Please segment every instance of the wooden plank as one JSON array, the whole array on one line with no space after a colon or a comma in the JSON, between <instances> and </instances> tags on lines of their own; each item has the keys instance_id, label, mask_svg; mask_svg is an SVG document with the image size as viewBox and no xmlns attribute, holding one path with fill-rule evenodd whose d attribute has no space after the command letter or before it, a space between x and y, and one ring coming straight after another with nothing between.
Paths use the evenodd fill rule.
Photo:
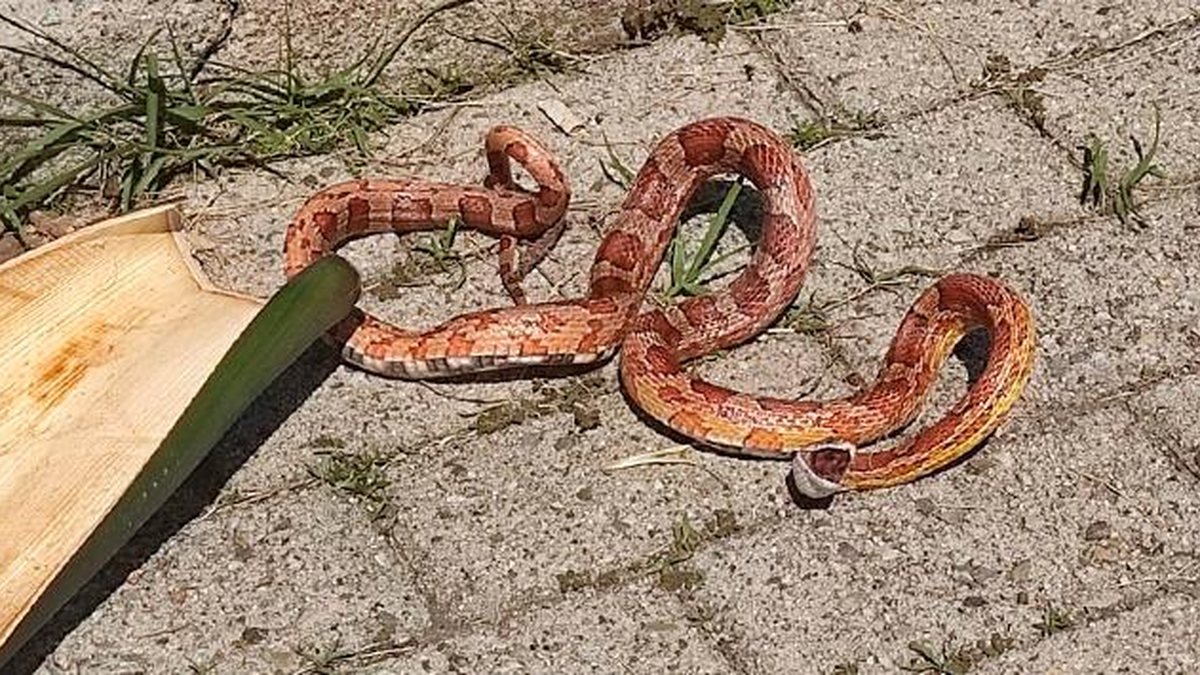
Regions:
<instances>
[{"instance_id":1,"label":"wooden plank","mask_svg":"<svg viewBox=\"0 0 1200 675\"><path fill-rule=\"evenodd\" d=\"M0 266L0 646L6 643L42 594L133 481L229 347L262 306L261 300L216 290L200 272L178 232L179 214L172 207L143 211L93 226Z\"/></svg>"}]
</instances>

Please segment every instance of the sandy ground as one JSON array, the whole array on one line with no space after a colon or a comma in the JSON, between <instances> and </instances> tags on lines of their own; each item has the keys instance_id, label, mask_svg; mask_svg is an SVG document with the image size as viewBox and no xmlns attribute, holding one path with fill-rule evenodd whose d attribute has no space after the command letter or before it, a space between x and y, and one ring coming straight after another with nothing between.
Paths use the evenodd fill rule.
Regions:
<instances>
[{"instance_id":1,"label":"sandy ground","mask_svg":"<svg viewBox=\"0 0 1200 675\"><path fill-rule=\"evenodd\" d=\"M600 171L610 150L635 169L658 137L691 120L720 113L751 117L784 132L807 120L834 119L857 129L804 153L818 196L820 242L802 299L855 296L866 282L849 268L858 257L882 273L912 266L993 274L1019 290L1032 306L1040 329L1036 371L1013 417L979 452L954 469L899 489L837 498L828 508L802 509L785 488L786 465L693 452L693 464L604 471L612 461L674 444L636 415L620 392L612 363L578 378L433 385L387 381L339 366L329 351L315 347L257 403L167 506L10 666L20 673L408 673L412 672L811 673L977 672L982 673L1179 673L1200 671L1200 242L1200 18L1191 2L871 2L809 2L727 35L718 47L678 34L588 57L572 72L544 74L411 119L383 136L373 171L471 183L483 176L482 133L500 121L530 128L559 154L575 188L568 235L529 283L535 300L580 293L598 233L624 193ZM205 270L226 287L266 296L280 285L283 226L313 188L351 175L339 157L325 157L179 185ZM696 367L718 383L783 396L833 396L872 375L905 308L929 279L906 278L830 310L827 329L808 335L782 329ZM496 16L520 32L548 25L547 39L592 47L620 33L619 14L602 3L496 2L438 18L419 34L391 77L398 83L425 64L474 70L496 61L495 47L460 39L467 34L503 38ZM4 9L117 62L169 18L199 51L229 14L224 2L16 1ZM471 260L462 289L394 289L394 261L410 259L409 243L381 237L350 247L367 280L364 304L397 320L420 324L503 301L487 240L466 236L457 245ZM1078 204L1080 150L1091 132L1111 142L1113 168L1132 165L1128 136L1151 137L1154 105L1162 112L1161 178L1143 190L1145 225L1126 224ZM411 2L295 0L292 21L302 57L316 69L338 63L371 36L398 28L421 9ZM279 51L280 8L255 0L242 3L218 59L269 64ZM42 92L83 107L94 93L11 60L0 67L0 86ZM561 101L586 122L568 137L538 110L548 100ZM943 408L963 386L965 368L952 360L934 402ZM528 415L517 424L494 424L504 402ZM0 27L0 42L22 38Z\"/></svg>"}]
</instances>

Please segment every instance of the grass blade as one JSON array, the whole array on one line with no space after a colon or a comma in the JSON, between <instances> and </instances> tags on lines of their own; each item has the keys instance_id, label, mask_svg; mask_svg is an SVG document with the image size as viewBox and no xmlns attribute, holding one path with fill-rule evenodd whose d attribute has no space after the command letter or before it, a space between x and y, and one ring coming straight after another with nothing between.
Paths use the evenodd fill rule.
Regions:
<instances>
[{"instance_id":1,"label":"grass blade","mask_svg":"<svg viewBox=\"0 0 1200 675\"><path fill-rule=\"evenodd\" d=\"M146 144L152 149L157 148L160 135L161 121L161 103L166 90L158 71L157 57L154 53L146 54L147 86L145 101L145 132Z\"/></svg>"},{"instance_id":2,"label":"grass blade","mask_svg":"<svg viewBox=\"0 0 1200 675\"><path fill-rule=\"evenodd\" d=\"M165 163L170 157L164 154L156 156L145 168L134 185L131 192L131 199L135 199L140 195L155 185L154 181L160 176L163 167Z\"/></svg>"},{"instance_id":3,"label":"grass blade","mask_svg":"<svg viewBox=\"0 0 1200 675\"><path fill-rule=\"evenodd\" d=\"M38 60L60 69L66 70L95 83L111 91L119 92L119 89L114 89L109 83L75 64L52 56L6 45L0 45L0 50L24 56ZM0 14L0 19L4 18Z\"/></svg>"},{"instance_id":4,"label":"grass blade","mask_svg":"<svg viewBox=\"0 0 1200 675\"><path fill-rule=\"evenodd\" d=\"M1123 191L1129 193L1148 175L1153 175L1159 170L1154 161L1159 146L1161 126L1161 116L1159 110L1155 106L1154 132L1149 150L1144 152L1139 141L1136 137L1131 137L1136 154L1139 160L1136 166L1123 176L1121 182Z\"/></svg>"},{"instance_id":5,"label":"grass blade","mask_svg":"<svg viewBox=\"0 0 1200 675\"><path fill-rule=\"evenodd\" d=\"M189 102L195 106L201 106L201 102L192 86L192 79L185 65L174 30L168 24L168 34L172 55L172 61L183 87L184 94Z\"/></svg>"},{"instance_id":6,"label":"grass blade","mask_svg":"<svg viewBox=\"0 0 1200 675\"><path fill-rule=\"evenodd\" d=\"M119 119L137 110L129 105L122 105L86 119L78 119L68 116L62 125L54 128L46 134L29 142L15 155L0 166L0 184L7 188L12 186L43 163L76 146L76 141L85 134L102 126L112 119Z\"/></svg>"},{"instance_id":7,"label":"grass blade","mask_svg":"<svg viewBox=\"0 0 1200 675\"><path fill-rule=\"evenodd\" d=\"M33 98L4 89L0 89L0 97L16 101L25 105L33 109L38 112L48 115L54 118L65 120L76 120L77 118L64 110Z\"/></svg>"},{"instance_id":8,"label":"grass blade","mask_svg":"<svg viewBox=\"0 0 1200 675\"><path fill-rule=\"evenodd\" d=\"M727 191L717 211L711 218L700 246L689 262L685 247L678 232L672 241L670 249L671 263L671 284L663 296L670 298L682 294L690 296L704 295L707 291L705 284L699 281L705 270L712 266L711 258L717 244L727 229L730 214L743 186L740 181L732 184Z\"/></svg>"},{"instance_id":9,"label":"grass blade","mask_svg":"<svg viewBox=\"0 0 1200 675\"><path fill-rule=\"evenodd\" d=\"M112 156L105 154L93 156L87 160L74 165L18 193L16 197L8 201L6 207L14 212L18 212L26 207L40 203L50 195L73 182L79 175L93 168Z\"/></svg>"},{"instance_id":10,"label":"grass blade","mask_svg":"<svg viewBox=\"0 0 1200 675\"><path fill-rule=\"evenodd\" d=\"M130 89L136 89L138 85L137 76L139 67L150 45L160 32L159 30L154 30L140 46L130 62L126 80L126 86Z\"/></svg>"},{"instance_id":11,"label":"grass blade","mask_svg":"<svg viewBox=\"0 0 1200 675\"><path fill-rule=\"evenodd\" d=\"M86 122L71 121L60 124L39 137L31 141L0 167L0 180L6 185L12 184L36 168L46 160L71 147L77 134L88 126Z\"/></svg>"},{"instance_id":12,"label":"grass blade","mask_svg":"<svg viewBox=\"0 0 1200 675\"><path fill-rule=\"evenodd\" d=\"M27 127L44 127L51 123L51 120L38 117L30 117L18 116L0 115L0 127L12 127L16 128Z\"/></svg>"},{"instance_id":13,"label":"grass blade","mask_svg":"<svg viewBox=\"0 0 1200 675\"><path fill-rule=\"evenodd\" d=\"M438 13L449 10L474 2L474 0L445 0L427 11L416 19L394 43L377 57L370 71L360 84L363 88L369 88L374 86L382 75L387 66L391 64L399 51L417 30Z\"/></svg>"},{"instance_id":14,"label":"grass blade","mask_svg":"<svg viewBox=\"0 0 1200 675\"><path fill-rule=\"evenodd\" d=\"M33 36L53 46L76 60L76 64L46 55L29 52L24 55L39 59L76 73L117 94L123 94L127 89L120 80L79 51L60 41L52 36L29 25L0 13L0 22L6 23L22 32ZM3 47L5 50L22 53L18 48Z\"/></svg>"},{"instance_id":15,"label":"grass blade","mask_svg":"<svg viewBox=\"0 0 1200 675\"><path fill-rule=\"evenodd\" d=\"M717 243L726 230L730 213L742 188L741 182L735 182L726 193L717 213L713 217L697 254L693 259L692 264L688 272L688 277L693 280L699 277L700 273L709 261Z\"/></svg>"}]
</instances>

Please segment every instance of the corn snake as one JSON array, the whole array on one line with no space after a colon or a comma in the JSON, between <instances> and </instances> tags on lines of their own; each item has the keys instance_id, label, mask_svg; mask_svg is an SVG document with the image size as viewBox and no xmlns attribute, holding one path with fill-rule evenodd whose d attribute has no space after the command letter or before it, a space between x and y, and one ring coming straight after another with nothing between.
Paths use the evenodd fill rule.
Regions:
<instances>
[{"instance_id":1,"label":"corn snake","mask_svg":"<svg viewBox=\"0 0 1200 675\"><path fill-rule=\"evenodd\" d=\"M820 402L792 401L737 393L687 374L680 365L689 359L746 341L776 320L798 293L815 245L814 195L807 174L790 147L772 131L746 119L723 117L690 123L663 138L645 161L595 255L587 297L526 305L518 280L535 265L561 231L569 193L568 182L549 153L533 138L512 126L495 127L485 139L490 173L482 188L413 181L362 180L331 186L308 198L287 230L284 262L288 278L349 239L373 233L429 229L456 217L464 226L499 236L501 277L516 306L471 312L421 332L401 329L358 311L331 332L348 363L391 378L422 379L520 367L584 364L604 360L620 350L619 376L632 401L651 417L691 439L744 455L792 459L796 489L808 497L901 484L935 471L969 452L1005 420L1033 370L1035 336L1030 310L1015 292L994 279L970 274L946 275L918 297L900 324L875 384L850 397ZM741 275L719 292L687 299L675 305L643 311L643 300L683 210L700 184L715 175L734 172L753 182L764 200L761 237ZM947 356L962 335L977 328L988 331L987 362L952 409L936 423L887 449L867 452L857 450L912 422ZM520 162L539 185L535 191L524 190L512 180L508 160ZM515 256L516 238L535 239L518 264Z\"/></svg>"}]
</instances>

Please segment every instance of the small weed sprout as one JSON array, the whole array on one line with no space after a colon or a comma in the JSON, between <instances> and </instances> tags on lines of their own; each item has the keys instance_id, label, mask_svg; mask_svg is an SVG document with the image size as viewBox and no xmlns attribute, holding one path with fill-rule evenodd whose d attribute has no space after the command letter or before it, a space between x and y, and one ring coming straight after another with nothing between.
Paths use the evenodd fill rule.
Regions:
<instances>
[{"instance_id":1,"label":"small weed sprout","mask_svg":"<svg viewBox=\"0 0 1200 675\"><path fill-rule=\"evenodd\" d=\"M663 300L683 296L697 296L709 293L708 285L723 275L712 272L715 267L728 258L745 250L748 245L738 247L717 257L713 257L717 245L727 229L730 214L742 189L742 183L738 181L732 184L726 193L716 213L712 217L699 246L690 256L683 238L678 235L672 240L668 253L670 264L670 286L662 294Z\"/></svg>"},{"instance_id":2,"label":"small weed sprout","mask_svg":"<svg viewBox=\"0 0 1200 675\"><path fill-rule=\"evenodd\" d=\"M1161 120L1159 109L1154 107L1154 132L1149 148L1145 150L1137 136L1130 135L1131 143L1138 161L1135 165L1119 173L1119 177L1113 173L1106 143L1094 134L1089 135L1089 144L1078 147L1082 152L1082 183L1079 199L1080 203L1116 216L1122 224L1145 227L1147 223L1139 212L1140 206L1134 193L1147 177L1164 178L1165 174L1155 162L1160 140Z\"/></svg>"}]
</instances>

